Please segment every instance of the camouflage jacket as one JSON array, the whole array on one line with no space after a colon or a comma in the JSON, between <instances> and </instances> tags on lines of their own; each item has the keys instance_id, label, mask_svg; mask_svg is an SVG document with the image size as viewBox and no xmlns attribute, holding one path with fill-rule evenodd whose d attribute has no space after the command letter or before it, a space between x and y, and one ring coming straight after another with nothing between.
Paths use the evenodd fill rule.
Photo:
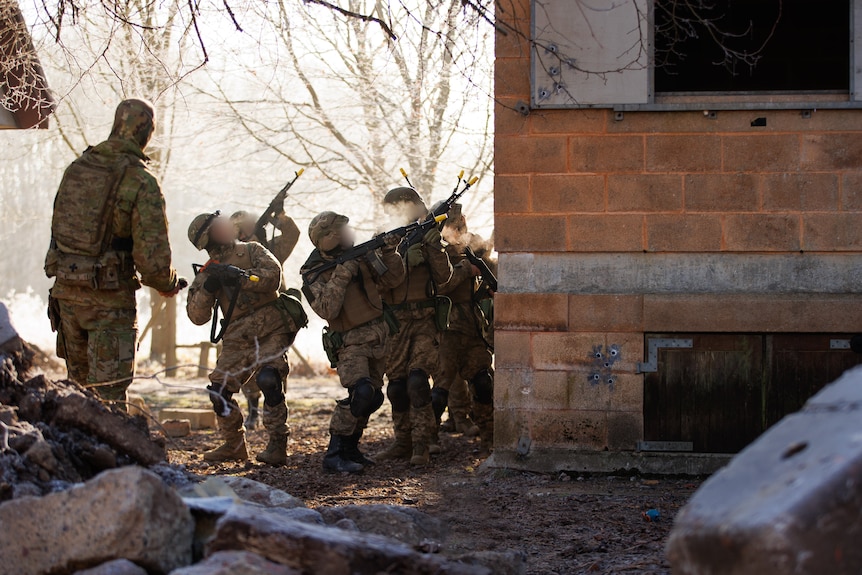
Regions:
<instances>
[{"instance_id":1,"label":"camouflage jacket","mask_svg":"<svg viewBox=\"0 0 862 575\"><path fill-rule=\"evenodd\" d=\"M468 245L486 262L492 272L496 273L496 261L490 258L485 242L478 236L474 234L469 234L469 238L465 244L448 244L445 249L453 265L453 272L450 281L440 286L439 293L450 297L454 304L450 318L449 330L470 335L481 334L481 328L475 305L479 283L473 275L472 266L465 256L465 249Z\"/></svg>"},{"instance_id":2,"label":"camouflage jacket","mask_svg":"<svg viewBox=\"0 0 862 575\"><path fill-rule=\"evenodd\" d=\"M195 325L203 325L211 319L213 308L217 301L223 314L227 312L234 290L239 289L236 306L233 313L232 320L238 319L277 300L282 281L282 272L280 264L268 250L256 242L237 242L231 245L220 247L208 252L212 261L233 265L245 270L258 277L259 281L255 282L242 278L238 287L222 287L214 294L202 287L208 276L206 271L197 274L189 289L187 304L187 315ZM273 320L281 318L276 314Z\"/></svg>"},{"instance_id":3,"label":"camouflage jacket","mask_svg":"<svg viewBox=\"0 0 862 575\"><path fill-rule=\"evenodd\" d=\"M340 265L319 275L314 281L305 285L306 291L310 291L308 298L309 304L317 315L328 322L334 331L345 332L378 318L384 313L380 290L402 284L405 269L403 259L393 250L381 250L378 254L388 270L381 277L364 260L357 261L357 271L354 275L346 266ZM305 273L327 261L319 250L315 249L301 268L301 273Z\"/></svg>"},{"instance_id":4,"label":"camouflage jacket","mask_svg":"<svg viewBox=\"0 0 862 575\"><path fill-rule=\"evenodd\" d=\"M277 219L275 226L281 233L269 242L269 247L271 252L282 265L289 257L297 244L300 237L300 231L293 219L285 214L280 214Z\"/></svg>"},{"instance_id":5,"label":"camouflage jacket","mask_svg":"<svg viewBox=\"0 0 862 575\"><path fill-rule=\"evenodd\" d=\"M395 306L425 302L437 295L439 286L445 284L450 281L453 270L448 256L440 240L429 244L424 238L421 243L413 246L408 250L405 279L397 285L383 292L383 300L391 306ZM420 255L420 261L414 261L410 250Z\"/></svg>"},{"instance_id":6,"label":"camouflage jacket","mask_svg":"<svg viewBox=\"0 0 862 575\"><path fill-rule=\"evenodd\" d=\"M141 283L162 292L169 292L176 287L178 278L175 270L172 266L164 199L156 176L138 162L127 170L119 184L113 216L113 238L131 238L133 264L136 271L131 277L123 280L118 290L96 290L91 288L66 285L57 280L51 292L53 297L79 304L97 307L134 309L136 305L134 292L141 287ZM119 159L121 155L130 155L142 162L148 160L141 148L134 141L118 138L111 138L91 148L89 152ZM77 217L72 206L56 206L56 209L68 210L70 217Z\"/></svg>"}]
</instances>

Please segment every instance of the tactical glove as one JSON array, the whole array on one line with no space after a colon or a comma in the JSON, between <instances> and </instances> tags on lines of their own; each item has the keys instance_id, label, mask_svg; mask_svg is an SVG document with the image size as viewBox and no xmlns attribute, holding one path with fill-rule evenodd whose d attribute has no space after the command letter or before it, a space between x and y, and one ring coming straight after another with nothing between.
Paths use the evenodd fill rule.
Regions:
<instances>
[{"instance_id":1,"label":"tactical glove","mask_svg":"<svg viewBox=\"0 0 862 575\"><path fill-rule=\"evenodd\" d=\"M203 285L204 289L210 293L215 293L221 289L222 283L218 277L210 275L205 281Z\"/></svg>"}]
</instances>

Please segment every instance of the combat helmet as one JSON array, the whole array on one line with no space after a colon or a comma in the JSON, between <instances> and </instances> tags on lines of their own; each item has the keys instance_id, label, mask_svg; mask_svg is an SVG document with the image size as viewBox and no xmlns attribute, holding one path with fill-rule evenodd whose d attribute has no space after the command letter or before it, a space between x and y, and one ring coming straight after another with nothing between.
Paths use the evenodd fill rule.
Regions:
<instances>
[{"instance_id":1,"label":"combat helmet","mask_svg":"<svg viewBox=\"0 0 862 575\"><path fill-rule=\"evenodd\" d=\"M191 243L199 250L204 250L208 244L209 240L207 232L215 219L221 215L219 210L212 213L206 213L200 214L193 219L188 229L188 237Z\"/></svg>"},{"instance_id":2,"label":"combat helmet","mask_svg":"<svg viewBox=\"0 0 862 575\"><path fill-rule=\"evenodd\" d=\"M340 243L340 231L349 221L349 217L330 211L324 211L314 217L309 224L308 233L312 244L322 252L328 252L336 248Z\"/></svg>"},{"instance_id":3,"label":"combat helmet","mask_svg":"<svg viewBox=\"0 0 862 575\"><path fill-rule=\"evenodd\" d=\"M390 189L384 197L383 202L385 204L397 204L402 202L406 202L416 204L425 204L415 189L404 186Z\"/></svg>"}]
</instances>

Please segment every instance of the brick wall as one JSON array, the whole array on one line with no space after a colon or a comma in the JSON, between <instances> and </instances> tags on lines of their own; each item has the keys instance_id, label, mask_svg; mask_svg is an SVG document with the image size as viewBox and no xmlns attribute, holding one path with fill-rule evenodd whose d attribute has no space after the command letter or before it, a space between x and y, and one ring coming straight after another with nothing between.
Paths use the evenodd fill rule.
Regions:
<instances>
[{"instance_id":1,"label":"brick wall","mask_svg":"<svg viewBox=\"0 0 862 575\"><path fill-rule=\"evenodd\" d=\"M720 111L713 120L701 112L626 112L621 121L609 110L534 110L525 116L515 110L519 102L530 102L529 43L516 32L496 36L495 184L496 240L500 256L501 293L497 295L496 369L497 449L631 450L642 436L643 376L636 374L637 361L643 361L645 332L859 331L862 321L858 295L862 278L862 111L816 111L807 119L798 111ZM529 1L515 0L500 15L529 37ZM768 119L765 127L750 126L758 116Z\"/></svg>"}]
</instances>

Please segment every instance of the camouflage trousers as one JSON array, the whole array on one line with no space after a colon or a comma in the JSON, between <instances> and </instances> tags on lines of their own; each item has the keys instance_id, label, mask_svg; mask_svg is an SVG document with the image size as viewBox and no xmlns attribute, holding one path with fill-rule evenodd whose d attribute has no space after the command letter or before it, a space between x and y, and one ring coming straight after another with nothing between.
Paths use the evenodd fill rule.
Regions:
<instances>
[{"instance_id":1,"label":"camouflage trousers","mask_svg":"<svg viewBox=\"0 0 862 575\"><path fill-rule=\"evenodd\" d=\"M57 348L58 356L65 358L69 379L90 388L104 399L124 404L127 400L126 391L134 377L137 336L136 309L99 308L88 305L80 305L59 299L60 320Z\"/></svg>"},{"instance_id":2,"label":"camouflage trousers","mask_svg":"<svg viewBox=\"0 0 862 575\"><path fill-rule=\"evenodd\" d=\"M486 371L493 375L492 356L478 330L462 329L456 329L442 333L441 341L439 381L435 380L435 384L449 391L448 402L450 416L465 415L472 412L472 418L479 428L484 441L492 441L493 433L493 403L481 403L472 399L477 395L472 380L480 373Z\"/></svg>"},{"instance_id":3,"label":"camouflage trousers","mask_svg":"<svg viewBox=\"0 0 862 575\"><path fill-rule=\"evenodd\" d=\"M421 370L430 375L436 372L439 358L439 347L440 335L436 326L433 309L426 308L417 310L399 310L394 313L400 325L400 331L388 339L386 355L387 355L386 372L390 380L401 379L406 380L410 372L416 369Z\"/></svg>"},{"instance_id":4,"label":"camouflage trousers","mask_svg":"<svg viewBox=\"0 0 862 575\"><path fill-rule=\"evenodd\" d=\"M342 387L349 388L361 379L368 378L376 389L382 389L386 354L386 343L388 335L388 326L382 321L376 323L368 324L342 333L344 344L338 351L338 365L337 370ZM358 418L353 415L348 402L339 400L333 413L330 424L330 435L351 435L363 431L368 421L368 417Z\"/></svg>"}]
</instances>

